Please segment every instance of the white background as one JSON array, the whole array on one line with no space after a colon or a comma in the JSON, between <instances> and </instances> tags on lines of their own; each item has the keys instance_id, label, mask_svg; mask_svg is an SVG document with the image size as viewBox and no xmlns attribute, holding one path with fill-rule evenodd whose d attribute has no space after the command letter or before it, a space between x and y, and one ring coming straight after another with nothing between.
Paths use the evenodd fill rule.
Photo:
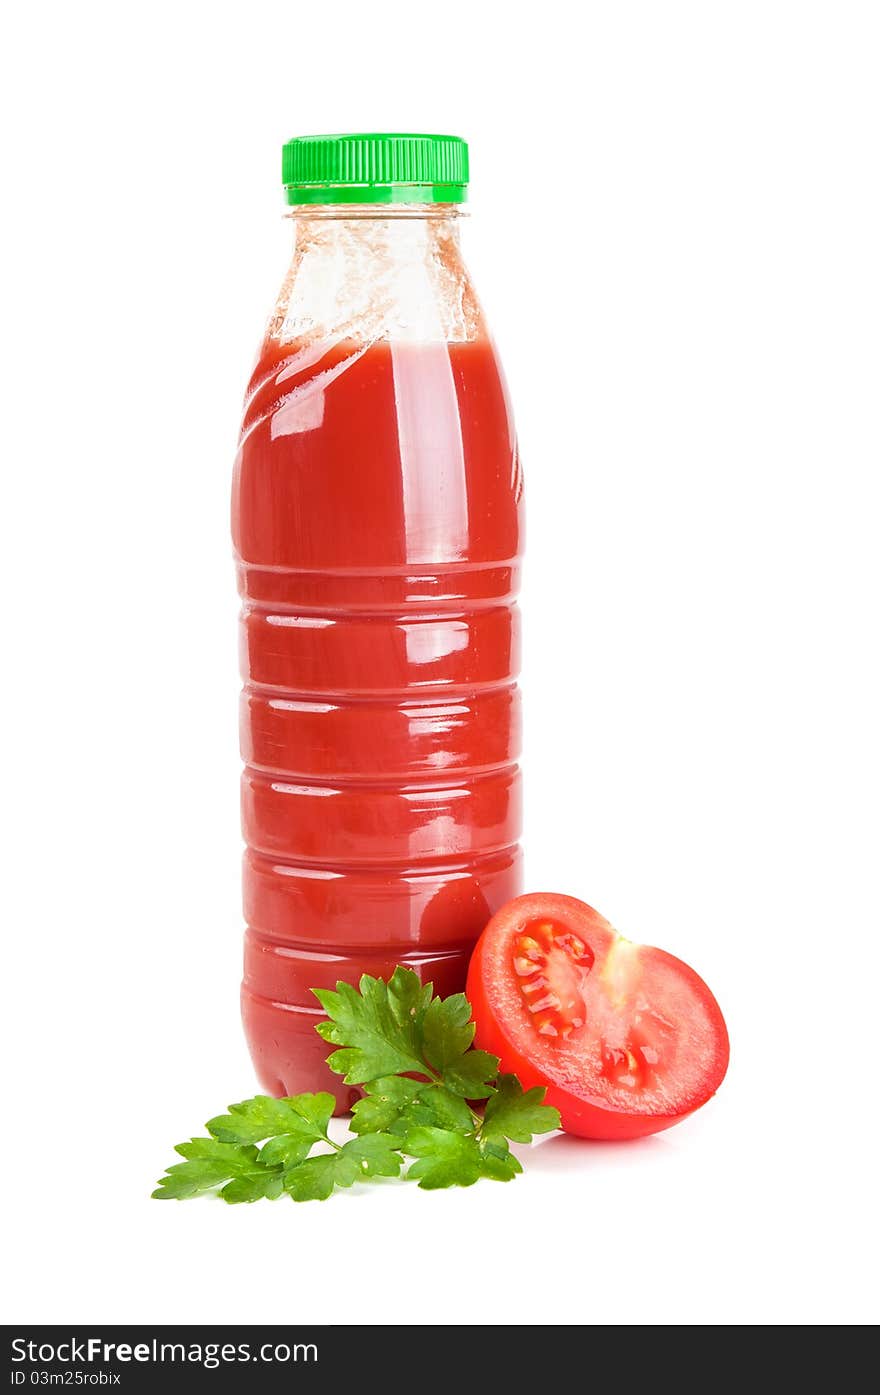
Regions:
<instances>
[{"instance_id":1,"label":"white background","mask_svg":"<svg viewBox=\"0 0 880 1395\"><path fill-rule=\"evenodd\" d=\"M860 3L490 3L154 4L18 5L4 47L4 370L4 888L4 1280L7 1321L301 1321L633 1324L858 1323L875 1320L878 868L877 500L880 266L878 8ZM507 365L526 468L530 533L526 584L527 886L583 895L627 932L688 958L715 989L729 1019L734 1057L724 1089L699 1117L660 1137L627 1147L557 1138L533 1152L517 1182L435 1194L389 1185L311 1205L155 1204L148 1194L177 1142L255 1085L237 1019L240 963L236 607L228 528L229 479L244 381L286 262L289 229L280 219L279 150L290 134L359 128L459 131L472 145L469 259Z\"/></svg>"}]
</instances>

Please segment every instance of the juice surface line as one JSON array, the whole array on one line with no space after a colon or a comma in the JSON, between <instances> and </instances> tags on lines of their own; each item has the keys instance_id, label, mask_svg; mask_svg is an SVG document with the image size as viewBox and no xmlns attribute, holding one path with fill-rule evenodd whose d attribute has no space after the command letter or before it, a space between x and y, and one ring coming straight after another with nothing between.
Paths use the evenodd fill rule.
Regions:
<instances>
[{"instance_id":1,"label":"juice surface line","mask_svg":"<svg viewBox=\"0 0 880 1395\"><path fill-rule=\"evenodd\" d=\"M233 489L233 533L242 606L241 624L245 957L241 1009L260 1085L274 1095L329 1088L345 1110L357 1095L325 1067L326 1045L313 1030L321 1012L310 990L408 965L442 994L463 990L471 946L493 913L521 889L517 590L522 539L522 479L503 374L460 254L456 202L465 194L467 148L453 137L310 137L285 146L285 177L295 230L293 259L249 385Z\"/></svg>"}]
</instances>

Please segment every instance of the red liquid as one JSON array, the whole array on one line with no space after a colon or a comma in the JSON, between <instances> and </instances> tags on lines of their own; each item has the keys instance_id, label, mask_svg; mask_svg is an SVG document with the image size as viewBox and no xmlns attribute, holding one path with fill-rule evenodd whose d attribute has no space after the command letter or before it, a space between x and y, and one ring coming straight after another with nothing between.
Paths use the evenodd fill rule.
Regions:
<instances>
[{"instance_id":1,"label":"red liquid","mask_svg":"<svg viewBox=\"0 0 880 1395\"><path fill-rule=\"evenodd\" d=\"M512 420L498 363L489 342L322 346L297 353L269 339L251 381L233 487L233 530L242 598L242 713L245 951L242 999L245 1029L261 1085L275 1095L330 1088L345 1109L356 1095L325 1067L326 1045L313 1030L321 1014L310 990L408 965L443 993L463 990L471 945L495 910L521 890L520 816L517 586L521 533L521 483Z\"/></svg>"}]
</instances>

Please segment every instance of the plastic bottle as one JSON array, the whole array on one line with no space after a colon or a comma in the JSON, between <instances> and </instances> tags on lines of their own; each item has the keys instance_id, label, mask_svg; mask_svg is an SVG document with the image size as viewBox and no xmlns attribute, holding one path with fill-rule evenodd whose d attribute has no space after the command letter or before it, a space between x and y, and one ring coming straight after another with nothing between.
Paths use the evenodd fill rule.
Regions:
<instances>
[{"instance_id":1,"label":"plastic bottle","mask_svg":"<svg viewBox=\"0 0 880 1395\"><path fill-rule=\"evenodd\" d=\"M241 634L245 951L242 1003L245 1029L261 1085L275 1095L330 1088L344 1110L356 1095L325 1067L326 1046L313 1029L321 1013L310 990L408 965L444 994L463 989L471 946L494 911L521 890L517 583L522 539L522 479L504 379L459 248L459 223L468 177L466 144L453 136L352 135L296 139L283 147L284 180L294 235L293 256L249 384L233 489L233 534L242 601Z\"/></svg>"}]
</instances>

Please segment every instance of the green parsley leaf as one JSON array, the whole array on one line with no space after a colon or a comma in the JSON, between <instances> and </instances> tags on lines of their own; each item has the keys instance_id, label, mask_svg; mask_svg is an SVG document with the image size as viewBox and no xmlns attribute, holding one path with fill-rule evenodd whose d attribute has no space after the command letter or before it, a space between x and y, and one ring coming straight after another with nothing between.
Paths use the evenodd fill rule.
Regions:
<instances>
[{"instance_id":1,"label":"green parsley leaf","mask_svg":"<svg viewBox=\"0 0 880 1395\"><path fill-rule=\"evenodd\" d=\"M473 1134L467 1135L437 1128L417 1127L408 1132L404 1141L404 1151L418 1160L408 1168L407 1177L419 1180L420 1187L426 1189L438 1189L454 1186L470 1186L482 1177L499 1181L509 1181L523 1170L520 1162L508 1149L506 1143L480 1144Z\"/></svg>"},{"instance_id":2,"label":"green parsley leaf","mask_svg":"<svg viewBox=\"0 0 880 1395\"><path fill-rule=\"evenodd\" d=\"M350 1187L358 1178L358 1169L356 1161L349 1157L343 1157L341 1153L334 1152L312 1156L284 1174L284 1189L295 1201L324 1200L330 1196L336 1187Z\"/></svg>"},{"instance_id":3,"label":"green parsley leaf","mask_svg":"<svg viewBox=\"0 0 880 1395\"><path fill-rule=\"evenodd\" d=\"M479 1146L473 1136L431 1127L416 1127L405 1136L404 1147L406 1152L417 1159L408 1169L407 1178L418 1179L421 1189L439 1189L456 1185L466 1187L474 1184L482 1175L482 1160Z\"/></svg>"},{"instance_id":4,"label":"green parsley leaf","mask_svg":"<svg viewBox=\"0 0 880 1395\"><path fill-rule=\"evenodd\" d=\"M502 1181L510 1181L523 1170L520 1162L510 1151L506 1144L502 1145L498 1143L490 1142L483 1144L481 1148L481 1163L482 1175L493 1180Z\"/></svg>"},{"instance_id":5,"label":"green parsley leaf","mask_svg":"<svg viewBox=\"0 0 880 1395\"><path fill-rule=\"evenodd\" d=\"M380 1176L395 1177L399 1175L402 1163L398 1139L385 1134L372 1134L352 1139L336 1151L314 1156L287 1171L284 1176L284 1188L295 1201L326 1200L336 1187L347 1188L357 1181Z\"/></svg>"},{"instance_id":6,"label":"green parsley leaf","mask_svg":"<svg viewBox=\"0 0 880 1395\"><path fill-rule=\"evenodd\" d=\"M354 1104L351 1131L360 1135L383 1131L403 1135L412 1127L422 1124L472 1133L476 1121L466 1102L443 1087L405 1077L391 1076L364 1084L365 1097Z\"/></svg>"},{"instance_id":7,"label":"green parsley leaf","mask_svg":"<svg viewBox=\"0 0 880 1395\"><path fill-rule=\"evenodd\" d=\"M354 1104L352 1112L351 1131L358 1134L386 1131L397 1123L410 1105L428 1088L427 1082L415 1081L407 1077L387 1076L364 1084L365 1096Z\"/></svg>"},{"instance_id":8,"label":"green parsley leaf","mask_svg":"<svg viewBox=\"0 0 880 1395\"><path fill-rule=\"evenodd\" d=\"M330 1018L329 1022L319 1024L316 1029L328 1042L339 1047L327 1060L332 1069L343 1076L347 1084L360 1084L380 1077L410 1072L426 1073L421 1041L423 1019L432 995L432 985L423 985L413 971L398 966L388 983L365 974L361 978L358 991L345 982L338 982L335 990L313 990Z\"/></svg>"},{"instance_id":9,"label":"green parsley leaf","mask_svg":"<svg viewBox=\"0 0 880 1395\"><path fill-rule=\"evenodd\" d=\"M433 998L426 1010L423 1022L423 1049L426 1060L441 1074L467 1052L473 1041L475 1027L471 1019L471 1007L463 993L459 993L445 999Z\"/></svg>"},{"instance_id":10,"label":"green parsley leaf","mask_svg":"<svg viewBox=\"0 0 880 1395\"><path fill-rule=\"evenodd\" d=\"M444 1070L444 1082L447 1088L464 1098L477 1100L486 1098L492 1094L492 1084L497 1074L499 1062L497 1057L483 1051L472 1049Z\"/></svg>"},{"instance_id":11,"label":"green parsley leaf","mask_svg":"<svg viewBox=\"0 0 880 1395\"><path fill-rule=\"evenodd\" d=\"M241 1203L250 1203L264 1198L272 1200L278 1199L283 1194L283 1175L280 1169L276 1171L264 1170L245 1176L235 1178L224 1186L219 1194L223 1200L230 1204Z\"/></svg>"},{"instance_id":12,"label":"green parsley leaf","mask_svg":"<svg viewBox=\"0 0 880 1395\"><path fill-rule=\"evenodd\" d=\"M418 1097L404 1109L398 1122L391 1126L393 1133L407 1133L411 1127L420 1125L436 1127L466 1133L473 1133L479 1121L479 1116L475 1117L464 1099L452 1093L443 1086L426 1085Z\"/></svg>"},{"instance_id":13,"label":"green parsley leaf","mask_svg":"<svg viewBox=\"0 0 880 1395\"><path fill-rule=\"evenodd\" d=\"M193 1161L170 1166L152 1194L155 1199L187 1199L208 1191L213 1191L221 1184L231 1179L229 1169L224 1164L205 1161Z\"/></svg>"},{"instance_id":14,"label":"green parsley leaf","mask_svg":"<svg viewBox=\"0 0 880 1395\"><path fill-rule=\"evenodd\" d=\"M252 1146L231 1145L209 1138L197 1138L176 1146L176 1151L188 1161L170 1166L152 1194L156 1199L184 1199L215 1190L223 1183L258 1175L261 1170L257 1159L257 1150Z\"/></svg>"},{"instance_id":15,"label":"green parsley leaf","mask_svg":"<svg viewBox=\"0 0 880 1395\"><path fill-rule=\"evenodd\" d=\"M315 1140L293 1134L284 1134L268 1140L259 1151L258 1157L261 1164L268 1167L279 1166L286 1168L293 1166L302 1161L309 1155Z\"/></svg>"},{"instance_id":16,"label":"green parsley leaf","mask_svg":"<svg viewBox=\"0 0 880 1395\"><path fill-rule=\"evenodd\" d=\"M503 1073L498 1079L495 1092L486 1103L481 1135L484 1140L496 1142L506 1138L524 1144L531 1143L533 1135L550 1132L561 1127L558 1109L543 1104L546 1090L538 1086L524 1092L517 1076Z\"/></svg>"},{"instance_id":17,"label":"green parsley leaf","mask_svg":"<svg viewBox=\"0 0 880 1395\"><path fill-rule=\"evenodd\" d=\"M261 1095L240 1103L231 1105L227 1114L216 1117L208 1122L207 1128L214 1137L225 1142L254 1143L288 1134L315 1142L326 1138L327 1128L335 1106L334 1097L327 1092L307 1094L281 1099Z\"/></svg>"},{"instance_id":18,"label":"green parsley leaf","mask_svg":"<svg viewBox=\"0 0 880 1395\"><path fill-rule=\"evenodd\" d=\"M175 1151L187 1160L201 1159L230 1165L230 1176L233 1172L242 1170L255 1162L257 1155L257 1149L251 1145L244 1145L219 1141L212 1137L195 1137L187 1142L176 1145Z\"/></svg>"},{"instance_id":19,"label":"green parsley leaf","mask_svg":"<svg viewBox=\"0 0 880 1395\"><path fill-rule=\"evenodd\" d=\"M401 1142L399 1138L383 1133L373 1133L351 1139L342 1147L340 1155L354 1160L358 1168L360 1177L395 1177L399 1175L403 1161L400 1152Z\"/></svg>"},{"instance_id":20,"label":"green parsley leaf","mask_svg":"<svg viewBox=\"0 0 880 1395\"><path fill-rule=\"evenodd\" d=\"M399 966L387 983L364 974L358 990L340 981L335 990L313 990L331 1020L316 1027L325 1040L340 1048L329 1057L328 1064L350 1084L361 1084L390 1075L415 1073L435 1082L439 1073L445 1088L465 1099L481 1099L490 1096L499 1061L488 1053L471 1049L474 1031L468 1002L462 993L443 1000L434 998L432 985L422 985L414 972Z\"/></svg>"}]
</instances>

